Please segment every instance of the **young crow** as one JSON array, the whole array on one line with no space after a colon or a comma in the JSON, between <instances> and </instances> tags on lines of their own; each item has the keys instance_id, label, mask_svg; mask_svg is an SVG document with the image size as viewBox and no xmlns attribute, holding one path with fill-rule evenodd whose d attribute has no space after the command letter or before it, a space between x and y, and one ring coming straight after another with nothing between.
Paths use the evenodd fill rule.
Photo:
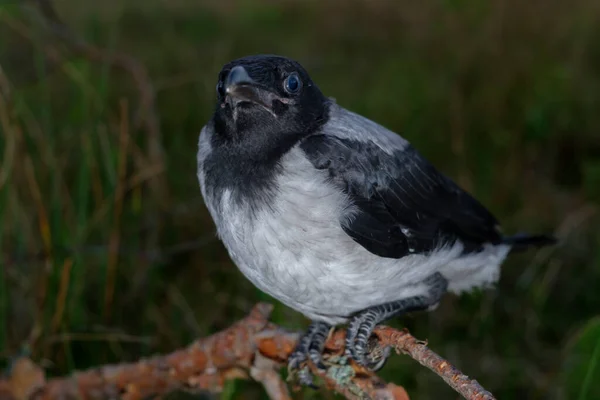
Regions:
<instances>
[{"instance_id":1,"label":"young crow","mask_svg":"<svg viewBox=\"0 0 600 400\"><path fill-rule=\"evenodd\" d=\"M347 323L346 354L357 362L373 369L380 367L386 359L372 360L367 352L367 342L375 326L386 319L411 311L433 309L447 291L458 293L472 288L489 286L498 281L500 265L511 250L551 244L556 240L549 236L503 236L495 217L474 198L437 170L403 138L378 124L343 108L324 95L299 63L281 56L257 55L235 60L224 66L218 77L216 110L199 137L198 174L202 193L219 235L233 260L245 276L260 289L308 317L312 322L289 361L290 368L297 369L309 358L318 367L323 368L321 354L327 334L334 325ZM302 382L309 385L313 379L306 373L300 375Z\"/></svg>"}]
</instances>

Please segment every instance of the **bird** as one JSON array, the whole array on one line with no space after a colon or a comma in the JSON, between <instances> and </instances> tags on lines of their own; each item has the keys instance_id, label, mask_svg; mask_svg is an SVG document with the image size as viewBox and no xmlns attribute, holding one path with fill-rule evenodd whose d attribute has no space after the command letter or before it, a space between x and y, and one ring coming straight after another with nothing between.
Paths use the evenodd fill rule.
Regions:
<instances>
[{"instance_id":1,"label":"bird","mask_svg":"<svg viewBox=\"0 0 600 400\"><path fill-rule=\"evenodd\" d=\"M213 115L200 132L197 156L197 175L204 202L215 224L217 234L242 274L260 290L307 317L311 322L288 361L289 370L305 372L298 375L302 384L312 385L312 377L305 367L310 360L318 369L325 369L322 353L327 336L338 325L346 324L345 355L357 363L373 370L381 368L382 360L369 357L369 340L375 327L387 320L410 312L434 310L446 293L460 293L494 286L499 280L501 265L510 252L555 244L553 235L503 235L497 218L470 194L437 169L403 137L380 124L343 107L333 98L325 96L298 61L280 55L260 54L235 59L222 66L216 85L216 105Z\"/></svg>"}]
</instances>

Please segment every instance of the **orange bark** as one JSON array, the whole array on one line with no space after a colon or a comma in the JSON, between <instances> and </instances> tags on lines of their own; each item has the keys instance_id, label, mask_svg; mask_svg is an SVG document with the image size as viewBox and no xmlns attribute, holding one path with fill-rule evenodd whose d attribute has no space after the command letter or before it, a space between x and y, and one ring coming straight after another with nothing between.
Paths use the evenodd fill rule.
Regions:
<instances>
[{"instance_id":1,"label":"orange bark","mask_svg":"<svg viewBox=\"0 0 600 400\"><path fill-rule=\"evenodd\" d=\"M229 328L206 338L197 340L187 347L168 354L140 360L134 363L103 366L85 371L77 372L67 377L45 380L43 371L29 360L21 359L13 367L9 379L0 380L0 400L40 400L77 399L96 400L114 398L134 400L163 396L175 390L220 392L226 380L237 378L252 378L262 383L271 399L291 400L288 389L278 372L294 349L298 334L287 331L268 321L272 306L262 303L255 306L249 315ZM330 335L326 343L325 359L330 368L325 372L320 372L309 366L315 375L319 376L326 387L339 393L350 399L375 399L408 400L408 395L403 388L392 383L387 383L371 372L350 361L347 366L333 361L344 353L344 330L337 330ZM448 384L467 399L494 400L493 396L407 332L381 326L375 330L380 346L390 346L398 352L407 354L442 377Z\"/></svg>"}]
</instances>

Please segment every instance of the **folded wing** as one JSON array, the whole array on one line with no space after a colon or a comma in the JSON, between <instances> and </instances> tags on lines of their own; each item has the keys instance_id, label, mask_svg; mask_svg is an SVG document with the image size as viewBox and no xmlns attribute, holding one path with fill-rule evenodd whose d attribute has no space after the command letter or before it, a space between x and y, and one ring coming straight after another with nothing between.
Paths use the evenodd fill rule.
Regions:
<instances>
[{"instance_id":1,"label":"folded wing","mask_svg":"<svg viewBox=\"0 0 600 400\"><path fill-rule=\"evenodd\" d=\"M491 213L471 196L438 171L409 144L399 136L395 144L386 130L386 140L388 147L382 146L381 140L369 140L369 135L377 135L377 132L360 132L359 136L354 137L346 132L338 135L339 129L328 129L326 124L324 133L310 136L301 143L301 147L315 168L328 171L331 181L348 195L354 205L351 218L345 218L340 221L345 232L366 249L382 257L399 258L410 254L427 253L443 245L452 245L458 240L463 244L465 252L479 251L484 243L502 243L497 221Z\"/></svg>"}]
</instances>

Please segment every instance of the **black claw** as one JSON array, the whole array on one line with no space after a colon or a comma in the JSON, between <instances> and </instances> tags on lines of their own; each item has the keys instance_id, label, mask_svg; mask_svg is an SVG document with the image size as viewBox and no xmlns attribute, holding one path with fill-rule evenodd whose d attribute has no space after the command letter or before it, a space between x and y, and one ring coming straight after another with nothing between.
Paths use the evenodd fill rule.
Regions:
<instances>
[{"instance_id":1,"label":"black claw","mask_svg":"<svg viewBox=\"0 0 600 400\"><path fill-rule=\"evenodd\" d=\"M293 381L295 377L300 385L310 387L314 389L316 386L313 382L313 376L307 367L302 365L307 361L306 353L296 351L289 357L288 364L288 374Z\"/></svg>"},{"instance_id":2,"label":"black claw","mask_svg":"<svg viewBox=\"0 0 600 400\"><path fill-rule=\"evenodd\" d=\"M329 332L330 326L325 324L321 324L315 331L314 335L308 349L308 355L311 360L318 369L323 371L327 369L323 362L322 354L327 336Z\"/></svg>"},{"instance_id":3,"label":"black claw","mask_svg":"<svg viewBox=\"0 0 600 400\"><path fill-rule=\"evenodd\" d=\"M301 337L295 350L288 360L288 369L290 376L297 375L297 380L301 385L310 387L314 389L319 388L313 382L314 377L307 366L303 365L309 360L321 371L325 371L327 368L323 362L322 353L327 336L331 326L322 322L313 322L308 329L305 335Z\"/></svg>"},{"instance_id":4,"label":"black claw","mask_svg":"<svg viewBox=\"0 0 600 400\"><path fill-rule=\"evenodd\" d=\"M355 359L356 354L355 349L355 342L361 326L365 317L364 313L355 316L351 321L349 325L346 333L345 346L345 355L353 359Z\"/></svg>"},{"instance_id":5,"label":"black claw","mask_svg":"<svg viewBox=\"0 0 600 400\"><path fill-rule=\"evenodd\" d=\"M317 369L321 371L326 371L327 369L326 365L324 364L321 353L310 351L309 356L311 360Z\"/></svg>"},{"instance_id":6,"label":"black claw","mask_svg":"<svg viewBox=\"0 0 600 400\"><path fill-rule=\"evenodd\" d=\"M305 386L315 390L318 389L318 386L314 384L313 375L309 370L307 367L305 367L298 371L298 382L303 386Z\"/></svg>"},{"instance_id":7,"label":"black claw","mask_svg":"<svg viewBox=\"0 0 600 400\"><path fill-rule=\"evenodd\" d=\"M366 310L366 311L355 316L350 323L348 329L345 343L346 345L345 354L361 365L366 365L368 364L365 357L367 342L378 320L377 308L376 308Z\"/></svg>"},{"instance_id":8,"label":"black claw","mask_svg":"<svg viewBox=\"0 0 600 400\"><path fill-rule=\"evenodd\" d=\"M361 365L367 366L366 353L367 344L372 332L374 325L372 326L367 321L362 325L354 344L354 357L355 361Z\"/></svg>"},{"instance_id":9,"label":"black claw","mask_svg":"<svg viewBox=\"0 0 600 400\"><path fill-rule=\"evenodd\" d=\"M381 346L378 339L373 335L369 340L367 345L366 356L366 364L369 369L374 372L379 371L386 364L387 360L391 354L391 348L388 346Z\"/></svg>"},{"instance_id":10,"label":"black claw","mask_svg":"<svg viewBox=\"0 0 600 400\"><path fill-rule=\"evenodd\" d=\"M304 353L296 351L289 357L288 362L288 370L295 370L300 368L302 364L306 361L306 357Z\"/></svg>"}]
</instances>

